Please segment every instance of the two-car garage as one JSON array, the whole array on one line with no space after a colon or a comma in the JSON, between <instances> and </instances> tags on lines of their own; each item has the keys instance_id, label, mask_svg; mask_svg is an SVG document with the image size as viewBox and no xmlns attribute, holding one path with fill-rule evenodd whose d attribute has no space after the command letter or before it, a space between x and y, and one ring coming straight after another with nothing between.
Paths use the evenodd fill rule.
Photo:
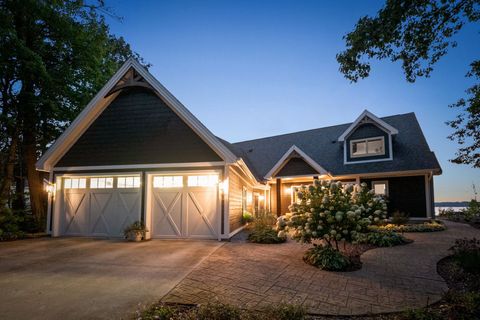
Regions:
<instances>
[{"instance_id":1,"label":"two-car garage","mask_svg":"<svg viewBox=\"0 0 480 320\"><path fill-rule=\"evenodd\" d=\"M137 220L143 220L149 231L146 237L157 238L181 238L218 239L220 232L220 219L219 176L217 172L165 173L145 173L100 175L96 174L68 175L59 175L56 180L57 187L53 220L53 236L121 237L125 227ZM146 186L144 188L142 178L145 177Z\"/></svg>"}]
</instances>

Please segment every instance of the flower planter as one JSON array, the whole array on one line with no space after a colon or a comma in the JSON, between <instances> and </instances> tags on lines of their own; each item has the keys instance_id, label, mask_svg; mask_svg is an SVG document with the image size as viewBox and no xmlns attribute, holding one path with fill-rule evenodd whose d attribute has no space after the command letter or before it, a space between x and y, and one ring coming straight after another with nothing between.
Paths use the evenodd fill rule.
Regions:
<instances>
[{"instance_id":1,"label":"flower planter","mask_svg":"<svg viewBox=\"0 0 480 320\"><path fill-rule=\"evenodd\" d=\"M128 235L127 240L133 242L138 242L142 241L143 236L142 235L141 233L133 233L133 232Z\"/></svg>"}]
</instances>

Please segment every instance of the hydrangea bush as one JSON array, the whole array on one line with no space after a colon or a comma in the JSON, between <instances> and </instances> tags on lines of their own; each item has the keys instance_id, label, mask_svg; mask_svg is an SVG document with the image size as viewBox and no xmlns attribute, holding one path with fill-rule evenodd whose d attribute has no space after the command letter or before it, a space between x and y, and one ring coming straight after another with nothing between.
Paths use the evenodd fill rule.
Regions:
<instances>
[{"instance_id":1,"label":"hydrangea bush","mask_svg":"<svg viewBox=\"0 0 480 320\"><path fill-rule=\"evenodd\" d=\"M303 243L310 243L314 240L323 239L327 245L338 250L338 241L354 242L358 233L368 232L369 225L382 224L386 222L387 205L383 197L375 195L373 190L369 190L366 183L358 185L345 185L340 182L315 179L312 185L299 187L295 191L299 201L289 207L290 213L278 218L277 223L278 237L284 237L287 233L291 233L293 239Z\"/></svg>"}]
</instances>

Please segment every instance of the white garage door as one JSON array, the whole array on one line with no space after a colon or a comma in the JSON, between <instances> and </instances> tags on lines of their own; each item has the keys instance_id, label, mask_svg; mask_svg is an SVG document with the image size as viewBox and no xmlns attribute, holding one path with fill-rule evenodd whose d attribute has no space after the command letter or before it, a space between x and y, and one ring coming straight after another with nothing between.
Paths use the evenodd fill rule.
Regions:
<instances>
[{"instance_id":1,"label":"white garage door","mask_svg":"<svg viewBox=\"0 0 480 320\"><path fill-rule=\"evenodd\" d=\"M123 229L128 225L140 219L141 201L140 176L136 175L130 176L114 176L66 177L62 179L63 191L63 199L60 223L60 234L71 236L90 236L119 237L123 236Z\"/></svg>"},{"instance_id":2,"label":"white garage door","mask_svg":"<svg viewBox=\"0 0 480 320\"><path fill-rule=\"evenodd\" d=\"M218 236L218 220L220 216L219 209L220 211L218 196L218 175L213 175L181 175L153 176L151 190L151 227L152 237L157 238L183 238L216 239Z\"/></svg>"}]
</instances>

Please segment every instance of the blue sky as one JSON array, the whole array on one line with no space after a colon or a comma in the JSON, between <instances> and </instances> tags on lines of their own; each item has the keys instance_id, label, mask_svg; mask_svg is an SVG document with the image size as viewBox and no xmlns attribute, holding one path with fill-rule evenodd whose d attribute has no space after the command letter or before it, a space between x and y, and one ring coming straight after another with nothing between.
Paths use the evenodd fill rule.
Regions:
<instances>
[{"instance_id":1,"label":"blue sky","mask_svg":"<svg viewBox=\"0 0 480 320\"><path fill-rule=\"evenodd\" d=\"M477 58L480 51L479 30L472 25L465 27L456 38L459 45L439 62L430 78L420 79L414 84L407 83L399 64L386 61L373 63L371 77L352 85L339 73L335 55L346 47L341 37L352 30L360 16L376 14L384 1L181 1L143 1L107 0L106 4L123 20L107 19L113 33L124 37L139 54L152 64L150 71L196 116L215 134L231 142L351 122L366 108L378 116L415 112L431 148L436 154L445 173L435 179L436 201L449 201L466 200L472 197L472 182L480 188L480 169L449 163L458 146L446 138L452 131L444 122L453 119L457 111L447 107L465 94L464 90L473 82L465 77L470 62Z\"/></svg>"}]
</instances>

